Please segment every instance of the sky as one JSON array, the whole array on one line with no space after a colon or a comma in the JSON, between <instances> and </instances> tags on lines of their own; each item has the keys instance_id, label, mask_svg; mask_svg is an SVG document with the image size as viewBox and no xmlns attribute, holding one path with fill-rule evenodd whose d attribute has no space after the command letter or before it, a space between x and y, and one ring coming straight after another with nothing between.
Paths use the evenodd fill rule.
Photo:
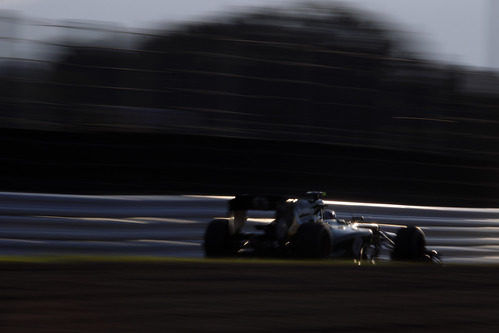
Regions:
<instances>
[{"instance_id":1,"label":"sky","mask_svg":"<svg viewBox=\"0 0 499 333\"><path fill-rule=\"evenodd\" d=\"M399 31L408 32L416 39L422 42L425 55L434 60L472 66L486 67L490 65L489 52L489 5L491 0L344 0L339 2L372 12L385 17L388 22L393 22ZM234 11L242 11L246 8L251 7L275 5L279 6L293 4L296 0L128 0L0 0L0 9L17 11L19 15L36 18L44 18L58 20L86 20L112 22L129 29L153 27L163 23L172 23L186 20L193 21L212 18L219 14ZM338 3L338 1L326 1L322 2Z\"/></svg>"}]
</instances>

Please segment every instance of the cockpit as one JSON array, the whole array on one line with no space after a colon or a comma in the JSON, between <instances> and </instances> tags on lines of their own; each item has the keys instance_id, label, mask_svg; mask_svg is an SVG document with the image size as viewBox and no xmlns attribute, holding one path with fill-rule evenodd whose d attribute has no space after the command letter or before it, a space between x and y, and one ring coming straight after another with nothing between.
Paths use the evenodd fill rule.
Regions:
<instances>
[{"instance_id":1,"label":"cockpit","mask_svg":"<svg viewBox=\"0 0 499 333\"><path fill-rule=\"evenodd\" d=\"M335 211L327 209L326 208L323 212L323 219L325 220L329 220L336 219L336 216Z\"/></svg>"},{"instance_id":2,"label":"cockpit","mask_svg":"<svg viewBox=\"0 0 499 333\"><path fill-rule=\"evenodd\" d=\"M335 211L328 209L324 209L323 212L323 218L324 222L330 225L338 225L336 224L342 225L349 224L348 222L342 219L338 219L336 216L336 215Z\"/></svg>"}]
</instances>

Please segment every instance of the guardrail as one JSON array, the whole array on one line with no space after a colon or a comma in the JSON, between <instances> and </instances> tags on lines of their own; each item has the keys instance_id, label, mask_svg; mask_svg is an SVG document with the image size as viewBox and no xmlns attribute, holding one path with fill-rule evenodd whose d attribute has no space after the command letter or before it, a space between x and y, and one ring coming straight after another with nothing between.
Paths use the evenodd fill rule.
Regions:
<instances>
[{"instance_id":1,"label":"guardrail","mask_svg":"<svg viewBox=\"0 0 499 333\"><path fill-rule=\"evenodd\" d=\"M201 243L206 223L214 216L224 216L226 212L226 197L180 196L93 196L16 193L0 193L0 254L105 253L162 255L175 256L202 256ZM446 262L488 262L499 263L499 209L477 209L386 205L329 201L339 217L363 214L368 221L391 224L418 225L426 232L428 245L440 251Z\"/></svg>"}]
</instances>

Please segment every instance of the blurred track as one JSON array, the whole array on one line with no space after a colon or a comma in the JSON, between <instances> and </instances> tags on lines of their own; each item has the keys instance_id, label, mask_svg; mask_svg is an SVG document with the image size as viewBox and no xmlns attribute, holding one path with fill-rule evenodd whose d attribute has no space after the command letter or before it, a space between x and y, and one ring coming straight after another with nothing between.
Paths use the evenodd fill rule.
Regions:
<instances>
[{"instance_id":1,"label":"blurred track","mask_svg":"<svg viewBox=\"0 0 499 333\"><path fill-rule=\"evenodd\" d=\"M202 237L206 224L212 217L226 215L226 197L188 196L93 196L11 193L0 193L0 255L84 254L91 255L141 255L187 257L202 257ZM334 209L339 217L345 217L363 215L367 221L389 224L405 224L422 226L426 234L429 247L437 249L442 254L444 262L489 263L499 263L499 209L477 209L434 207L426 207L326 201ZM254 219L247 227L262 221ZM264 213L255 217L264 218Z\"/></svg>"}]
</instances>

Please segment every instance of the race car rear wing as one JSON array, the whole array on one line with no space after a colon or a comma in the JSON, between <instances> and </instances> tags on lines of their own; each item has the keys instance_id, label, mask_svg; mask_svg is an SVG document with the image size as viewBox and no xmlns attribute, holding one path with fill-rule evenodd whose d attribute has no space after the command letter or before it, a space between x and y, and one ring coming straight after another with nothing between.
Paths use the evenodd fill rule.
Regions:
<instances>
[{"instance_id":1,"label":"race car rear wing","mask_svg":"<svg viewBox=\"0 0 499 333\"><path fill-rule=\"evenodd\" d=\"M298 199L276 195L251 195L245 194L243 195L238 195L233 199L229 201L229 210L228 214L229 220L229 225L232 233L236 233L241 230L247 219L247 214L248 210L275 211L277 220L277 216L285 217L285 219L290 220L294 219L289 215L293 213L288 208ZM298 197L303 198L312 199L313 201L320 200L318 199L325 194L322 192L308 192L304 195Z\"/></svg>"},{"instance_id":2,"label":"race car rear wing","mask_svg":"<svg viewBox=\"0 0 499 333\"><path fill-rule=\"evenodd\" d=\"M258 195L244 194L242 195L238 195L233 199L229 201L229 211L244 210L273 210L277 209L281 205L292 198L278 195ZM305 198L314 200L318 200L323 198L326 196L326 192L314 191L310 191L302 195L296 196L295 199L301 198Z\"/></svg>"},{"instance_id":3,"label":"race car rear wing","mask_svg":"<svg viewBox=\"0 0 499 333\"><path fill-rule=\"evenodd\" d=\"M236 197L229 201L229 211L264 210L276 210L279 205L286 202L287 198L281 196L273 195L236 195Z\"/></svg>"}]
</instances>

